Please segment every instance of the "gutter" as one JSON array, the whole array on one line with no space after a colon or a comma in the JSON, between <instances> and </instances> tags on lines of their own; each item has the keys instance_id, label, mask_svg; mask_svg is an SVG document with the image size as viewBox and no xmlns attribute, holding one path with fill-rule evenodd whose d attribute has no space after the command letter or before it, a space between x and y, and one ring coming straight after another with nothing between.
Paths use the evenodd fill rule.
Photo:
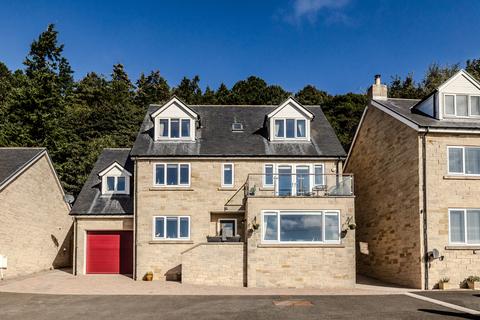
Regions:
<instances>
[{"instance_id":1,"label":"gutter","mask_svg":"<svg viewBox=\"0 0 480 320\"><path fill-rule=\"evenodd\" d=\"M424 289L427 290L429 289L429 277L428 270L429 272L428 249L427 221L427 178L426 165L427 161L426 156L426 137L429 132L428 126L422 136L422 181L423 203L421 211L423 215L423 241L424 253L423 257L424 263Z\"/></svg>"},{"instance_id":2,"label":"gutter","mask_svg":"<svg viewBox=\"0 0 480 320\"><path fill-rule=\"evenodd\" d=\"M72 265L73 271L73 275L77 276L77 219L76 217L72 217L73 219L73 241L74 239L73 248L73 257L72 261L73 267Z\"/></svg>"},{"instance_id":3,"label":"gutter","mask_svg":"<svg viewBox=\"0 0 480 320\"><path fill-rule=\"evenodd\" d=\"M138 173L138 162L134 160L134 187L133 194L134 192L133 203L133 252L133 279L137 281L137 207Z\"/></svg>"}]
</instances>

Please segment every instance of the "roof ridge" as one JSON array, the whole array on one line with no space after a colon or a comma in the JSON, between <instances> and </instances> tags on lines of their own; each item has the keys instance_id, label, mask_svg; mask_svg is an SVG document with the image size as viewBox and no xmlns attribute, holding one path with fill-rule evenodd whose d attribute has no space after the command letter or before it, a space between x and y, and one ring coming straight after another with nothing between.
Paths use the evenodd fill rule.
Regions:
<instances>
[{"instance_id":1,"label":"roof ridge","mask_svg":"<svg viewBox=\"0 0 480 320\"><path fill-rule=\"evenodd\" d=\"M420 101L423 99L419 99L405 98L387 98L390 100L405 100L416 101Z\"/></svg>"}]
</instances>

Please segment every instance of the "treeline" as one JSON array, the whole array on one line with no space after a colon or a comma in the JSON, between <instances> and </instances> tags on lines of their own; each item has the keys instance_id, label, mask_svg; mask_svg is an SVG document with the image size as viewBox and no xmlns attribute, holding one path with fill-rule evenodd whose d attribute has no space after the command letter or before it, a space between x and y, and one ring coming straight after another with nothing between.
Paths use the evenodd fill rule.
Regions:
<instances>
[{"instance_id":1,"label":"treeline","mask_svg":"<svg viewBox=\"0 0 480 320\"><path fill-rule=\"evenodd\" d=\"M131 80L121 64L115 64L109 78L91 71L82 80L74 81L72 68L63 53L63 45L58 43L58 33L52 24L30 45L30 50L24 61L24 69L11 71L0 61L0 146L42 146L48 149L66 191L77 195L103 147L131 147L149 104L165 102L173 93L189 104L278 104L292 94L303 104L320 104L347 151L367 100L364 94L331 95L310 85L295 93L289 92L277 85L270 85L260 78L253 76L237 82L230 89L223 83L216 89L208 88L201 90L199 77L183 78L177 86L171 87L158 71L140 75L136 81ZM459 65L443 67L432 65L422 83L416 84L411 74L404 79L399 77L393 78L390 87L390 96L422 98L433 87L458 69ZM467 69L475 76L480 75L480 61L467 61Z\"/></svg>"}]
</instances>

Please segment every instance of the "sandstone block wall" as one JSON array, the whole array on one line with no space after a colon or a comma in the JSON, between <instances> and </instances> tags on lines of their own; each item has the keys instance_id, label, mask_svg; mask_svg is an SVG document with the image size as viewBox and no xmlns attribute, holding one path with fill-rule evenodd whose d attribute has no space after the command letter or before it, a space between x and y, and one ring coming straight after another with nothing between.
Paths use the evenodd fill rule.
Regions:
<instances>
[{"instance_id":1,"label":"sandstone block wall","mask_svg":"<svg viewBox=\"0 0 480 320\"><path fill-rule=\"evenodd\" d=\"M0 254L8 257L8 268L5 273L8 278L24 275L53 268L71 266L71 259L72 219L68 216L69 208L64 201L62 191L48 162L48 158L44 155L0 192Z\"/></svg>"},{"instance_id":2,"label":"sandstone block wall","mask_svg":"<svg viewBox=\"0 0 480 320\"><path fill-rule=\"evenodd\" d=\"M419 156L420 146L418 133L414 130L380 110L372 106L368 110L345 169L355 175L355 199L357 230L356 234L358 247L357 258L357 272L385 281L401 285L418 288L422 288L422 240L420 195L421 189L420 170L421 160Z\"/></svg>"},{"instance_id":3,"label":"sandstone block wall","mask_svg":"<svg viewBox=\"0 0 480 320\"><path fill-rule=\"evenodd\" d=\"M244 242L240 243L207 243L199 244L183 253L181 258L182 266L182 283L192 284L226 286L240 287L244 286L245 275L244 272Z\"/></svg>"}]
</instances>

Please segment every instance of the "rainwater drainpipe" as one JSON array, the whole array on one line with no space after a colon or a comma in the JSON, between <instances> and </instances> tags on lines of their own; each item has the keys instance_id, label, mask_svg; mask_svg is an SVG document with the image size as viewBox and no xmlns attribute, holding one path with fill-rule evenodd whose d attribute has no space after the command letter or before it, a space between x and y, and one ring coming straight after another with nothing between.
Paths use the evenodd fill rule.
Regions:
<instances>
[{"instance_id":1,"label":"rainwater drainpipe","mask_svg":"<svg viewBox=\"0 0 480 320\"><path fill-rule=\"evenodd\" d=\"M423 217L423 231L424 253L423 257L424 263L424 289L427 290L429 289L429 275L428 246L427 221L427 174L426 172L427 168L426 163L427 165L426 152L426 137L429 131L428 126L422 137L422 177L423 183L422 181L423 203L422 211Z\"/></svg>"}]
</instances>

